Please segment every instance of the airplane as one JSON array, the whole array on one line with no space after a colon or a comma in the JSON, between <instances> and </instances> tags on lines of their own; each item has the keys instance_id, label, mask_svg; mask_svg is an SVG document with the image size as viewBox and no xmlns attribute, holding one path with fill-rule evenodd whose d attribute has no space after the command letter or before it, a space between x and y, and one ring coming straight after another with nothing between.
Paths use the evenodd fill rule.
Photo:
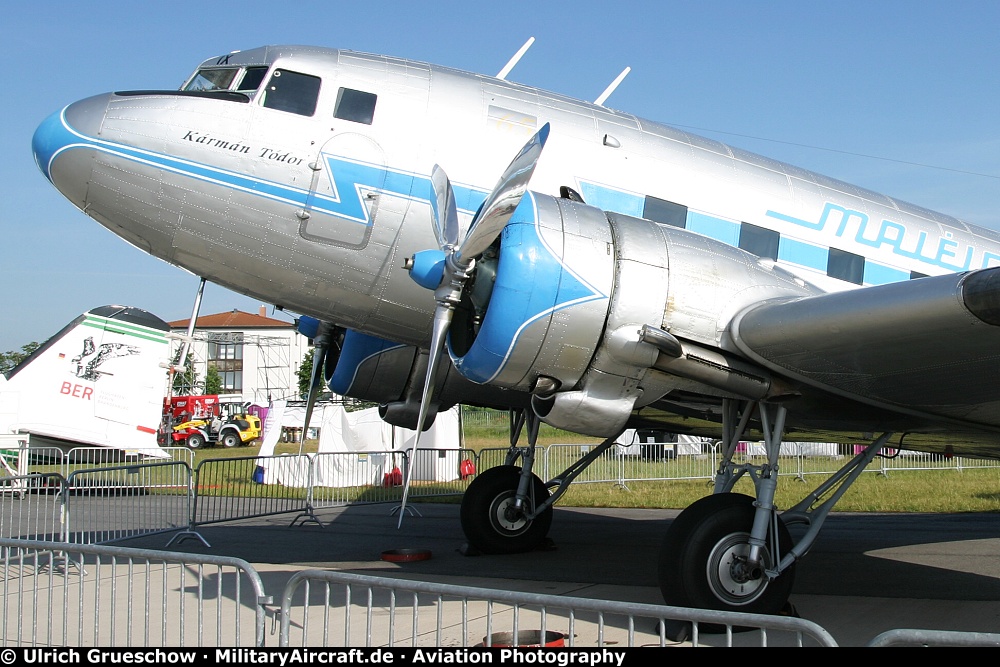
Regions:
<instances>
[{"instance_id":1,"label":"airplane","mask_svg":"<svg viewBox=\"0 0 1000 667\"><path fill-rule=\"evenodd\" d=\"M320 47L283 45L236 51L202 61L179 90L116 91L74 102L40 123L32 142L41 173L76 207L138 249L233 290L300 314L299 329L316 343L312 397L324 382L336 393L380 403L384 420L422 432L438 412L458 403L512 410L511 448L505 465L480 472L464 494L460 518L471 547L491 554L532 551L548 534L554 500L627 428L648 428L721 439L723 457L712 494L688 507L669 525L657 565L661 591L669 605L779 614L787 605L797 561L807 554L833 505L885 446L973 457L1000 457L1000 385L994 382L1000 338L1000 234L918 206L604 106L607 94L590 103L508 81L510 66L493 77L394 57ZM791 509L773 504L782 440L870 444ZM539 422L607 440L553 480L541 480L532 471ZM740 440L765 440L765 461L744 463L735 456ZM753 481L754 496L732 492L744 475ZM795 541L786 526L795 523L808 527Z\"/></svg>"},{"instance_id":2,"label":"airplane","mask_svg":"<svg viewBox=\"0 0 1000 667\"><path fill-rule=\"evenodd\" d=\"M156 432L161 420L166 374L160 367L170 354L169 324L143 309L116 305L93 308L73 320L7 373L0 375L0 433L28 433L31 448L56 447L65 451L77 447L106 447L160 458L165 456L156 442Z\"/></svg>"}]
</instances>

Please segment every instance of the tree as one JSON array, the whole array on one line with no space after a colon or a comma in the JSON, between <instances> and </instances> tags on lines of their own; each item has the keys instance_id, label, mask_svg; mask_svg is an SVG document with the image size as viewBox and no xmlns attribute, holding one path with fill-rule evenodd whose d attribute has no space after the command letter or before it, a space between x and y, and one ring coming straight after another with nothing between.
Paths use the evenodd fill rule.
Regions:
<instances>
[{"instance_id":1,"label":"tree","mask_svg":"<svg viewBox=\"0 0 1000 667\"><path fill-rule=\"evenodd\" d=\"M217 395L222 393L222 379L215 364L209 364L204 381L204 393L207 395Z\"/></svg>"},{"instance_id":2,"label":"tree","mask_svg":"<svg viewBox=\"0 0 1000 667\"><path fill-rule=\"evenodd\" d=\"M7 373L20 363L38 348L40 344L36 342L31 342L21 347L21 352L11 350L6 352L0 353L0 373Z\"/></svg>"},{"instance_id":3,"label":"tree","mask_svg":"<svg viewBox=\"0 0 1000 667\"><path fill-rule=\"evenodd\" d=\"M298 387L300 396L303 400L307 398L311 383L311 379L313 364L313 352L307 350L297 372L298 382Z\"/></svg>"}]
</instances>

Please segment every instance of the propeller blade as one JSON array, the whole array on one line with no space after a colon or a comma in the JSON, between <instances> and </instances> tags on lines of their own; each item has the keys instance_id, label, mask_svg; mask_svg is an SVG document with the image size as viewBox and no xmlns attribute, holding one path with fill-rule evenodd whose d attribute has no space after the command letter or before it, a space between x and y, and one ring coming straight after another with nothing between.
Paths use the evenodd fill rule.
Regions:
<instances>
[{"instance_id":1,"label":"propeller blade","mask_svg":"<svg viewBox=\"0 0 1000 667\"><path fill-rule=\"evenodd\" d=\"M463 264L469 264L472 259L486 250L497 238L509 220L525 192L549 133L550 126L547 122L525 145L512 161L474 219L464 240L456 252L456 259Z\"/></svg>"},{"instance_id":2,"label":"propeller blade","mask_svg":"<svg viewBox=\"0 0 1000 667\"><path fill-rule=\"evenodd\" d=\"M434 192L431 201L433 212L433 223L439 246L443 250L447 247L453 247L458 243L459 227L456 204L452 186L445 171L440 166L436 165L432 168L431 181Z\"/></svg>"},{"instance_id":3,"label":"propeller blade","mask_svg":"<svg viewBox=\"0 0 1000 667\"><path fill-rule=\"evenodd\" d=\"M433 398L433 394L438 364L452 319L454 308L449 304L439 302L435 312L429 355L417 424L416 434L411 448L400 508L397 528L401 527L404 514L415 461L415 457L422 434L428 411Z\"/></svg>"},{"instance_id":4,"label":"propeller blade","mask_svg":"<svg viewBox=\"0 0 1000 667\"><path fill-rule=\"evenodd\" d=\"M303 428L300 438L299 456L303 453L304 445L314 407L321 388L323 364L329 342L329 326L321 322L319 332L314 339L313 362L309 389L307 397Z\"/></svg>"}]
</instances>

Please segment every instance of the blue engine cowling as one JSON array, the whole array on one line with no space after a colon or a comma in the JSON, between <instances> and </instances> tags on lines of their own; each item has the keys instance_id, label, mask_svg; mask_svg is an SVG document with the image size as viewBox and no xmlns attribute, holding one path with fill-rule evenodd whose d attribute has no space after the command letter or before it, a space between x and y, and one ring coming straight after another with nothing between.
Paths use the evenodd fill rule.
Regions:
<instances>
[{"instance_id":1,"label":"blue engine cowling","mask_svg":"<svg viewBox=\"0 0 1000 667\"><path fill-rule=\"evenodd\" d=\"M531 392L540 376L556 379L561 386L572 387L581 380L601 339L613 289L615 254L609 222L602 210L563 200L528 192L503 231L495 259L487 254L477 262L475 281L468 290L470 303L456 311L449 337L449 349L457 370L471 381ZM484 288L482 281L493 282Z\"/></svg>"}]
</instances>

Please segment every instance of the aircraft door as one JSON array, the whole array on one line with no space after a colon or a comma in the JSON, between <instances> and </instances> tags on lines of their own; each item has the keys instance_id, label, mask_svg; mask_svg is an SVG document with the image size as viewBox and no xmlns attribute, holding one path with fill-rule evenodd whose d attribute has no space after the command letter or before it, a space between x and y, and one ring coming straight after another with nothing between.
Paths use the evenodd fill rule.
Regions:
<instances>
[{"instance_id":1,"label":"aircraft door","mask_svg":"<svg viewBox=\"0 0 1000 667\"><path fill-rule=\"evenodd\" d=\"M387 177L386 160L382 149L372 138L356 133L342 133L332 137L321 147L310 167L314 171L304 208L297 213L301 221L299 229L301 236L309 241L359 249L367 245L375 222L379 201L378 194L385 188Z\"/></svg>"}]
</instances>

